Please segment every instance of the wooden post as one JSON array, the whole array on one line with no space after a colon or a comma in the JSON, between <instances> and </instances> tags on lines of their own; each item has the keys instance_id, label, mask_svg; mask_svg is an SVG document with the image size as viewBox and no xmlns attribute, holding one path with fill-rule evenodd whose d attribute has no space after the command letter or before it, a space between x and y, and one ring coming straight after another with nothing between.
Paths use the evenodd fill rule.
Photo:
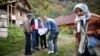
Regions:
<instances>
[{"instance_id":1,"label":"wooden post","mask_svg":"<svg viewBox=\"0 0 100 56\"><path fill-rule=\"evenodd\" d=\"M15 7L15 14L16 18L15 23L16 25L17 19L17 4L18 2L16 0Z\"/></svg>"},{"instance_id":2,"label":"wooden post","mask_svg":"<svg viewBox=\"0 0 100 56\"><path fill-rule=\"evenodd\" d=\"M11 25L12 23L12 2L11 4Z\"/></svg>"},{"instance_id":3,"label":"wooden post","mask_svg":"<svg viewBox=\"0 0 100 56\"><path fill-rule=\"evenodd\" d=\"M9 4L7 4L7 13L8 17L7 22L9 25Z\"/></svg>"}]
</instances>

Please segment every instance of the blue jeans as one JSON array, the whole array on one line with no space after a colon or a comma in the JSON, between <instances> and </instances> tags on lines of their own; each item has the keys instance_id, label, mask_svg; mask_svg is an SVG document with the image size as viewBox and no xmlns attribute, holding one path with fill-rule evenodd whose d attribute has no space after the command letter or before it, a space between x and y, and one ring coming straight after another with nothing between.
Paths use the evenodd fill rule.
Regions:
<instances>
[{"instance_id":1,"label":"blue jeans","mask_svg":"<svg viewBox=\"0 0 100 56\"><path fill-rule=\"evenodd\" d=\"M31 52L31 33L27 32L25 32L25 39L26 37L25 41L26 39L25 46L25 54L27 54Z\"/></svg>"},{"instance_id":2,"label":"blue jeans","mask_svg":"<svg viewBox=\"0 0 100 56\"><path fill-rule=\"evenodd\" d=\"M58 32L55 32L51 31L49 36L48 39L48 47L49 51L53 51L52 45L51 41L52 42L53 39L54 51L54 52L58 52L58 47L57 42L58 36Z\"/></svg>"},{"instance_id":3,"label":"blue jeans","mask_svg":"<svg viewBox=\"0 0 100 56\"><path fill-rule=\"evenodd\" d=\"M38 30L36 28L34 31L33 29L32 36L32 47L33 49L38 48L39 44L39 37Z\"/></svg>"},{"instance_id":4,"label":"blue jeans","mask_svg":"<svg viewBox=\"0 0 100 56\"><path fill-rule=\"evenodd\" d=\"M100 43L100 40L96 39L96 37L94 36L90 37L88 37L88 47L94 47L98 44Z\"/></svg>"}]
</instances>

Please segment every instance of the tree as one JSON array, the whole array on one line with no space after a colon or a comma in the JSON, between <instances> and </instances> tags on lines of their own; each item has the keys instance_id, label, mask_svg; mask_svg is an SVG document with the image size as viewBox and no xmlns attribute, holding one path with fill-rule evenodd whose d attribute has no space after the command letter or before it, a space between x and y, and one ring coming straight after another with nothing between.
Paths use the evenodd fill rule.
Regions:
<instances>
[{"instance_id":1,"label":"tree","mask_svg":"<svg viewBox=\"0 0 100 56\"><path fill-rule=\"evenodd\" d=\"M82 0L82 2L85 2L88 6L91 12L96 13L100 15L100 0Z\"/></svg>"}]
</instances>

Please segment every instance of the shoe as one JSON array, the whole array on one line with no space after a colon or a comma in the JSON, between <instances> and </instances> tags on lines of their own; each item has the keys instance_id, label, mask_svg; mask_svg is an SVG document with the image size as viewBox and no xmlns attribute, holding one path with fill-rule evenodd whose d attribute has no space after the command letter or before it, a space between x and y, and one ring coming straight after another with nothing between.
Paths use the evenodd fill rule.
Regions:
<instances>
[{"instance_id":1,"label":"shoe","mask_svg":"<svg viewBox=\"0 0 100 56\"><path fill-rule=\"evenodd\" d=\"M25 53L25 55L32 55L32 53Z\"/></svg>"},{"instance_id":2,"label":"shoe","mask_svg":"<svg viewBox=\"0 0 100 56\"><path fill-rule=\"evenodd\" d=\"M54 53L54 51L48 51L48 54L50 54Z\"/></svg>"},{"instance_id":3,"label":"shoe","mask_svg":"<svg viewBox=\"0 0 100 56\"><path fill-rule=\"evenodd\" d=\"M32 51L33 54L35 51L35 49L30 50Z\"/></svg>"},{"instance_id":4,"label":"shoe","mask_svg":"<svg viewBox=\"0 0 100 56\"><path fill-rule=\"evenodd\" d=\"M46 49L43 47L41 47L41 49Z\"/></svg>"},{"instance_id":5,"label":"shoe","mask_svg":"<svg viewBox=\"0 0 100 56\"><path fill-rule=\"evenodd\" d=\"M58 54L58 52L55 52L55 54Z\"/></svg>"},{"instance_id":6,"label":"shoe","mask_svg":"<svg viewBox=\"0 0 100 56\"><path fill-rule=\"evenodd\" d=\"M49 47L44 47L47 48Z\"/></svg>"},{"instance_id":7,"label":"shoe","mask_svg":"<svg viewBox=\"0 0 100 56\"><path fill-rule=\"evenodd\" d=\"M41 50L38 48L36 48L36 50Z\"/></svg>"}]
</instances>

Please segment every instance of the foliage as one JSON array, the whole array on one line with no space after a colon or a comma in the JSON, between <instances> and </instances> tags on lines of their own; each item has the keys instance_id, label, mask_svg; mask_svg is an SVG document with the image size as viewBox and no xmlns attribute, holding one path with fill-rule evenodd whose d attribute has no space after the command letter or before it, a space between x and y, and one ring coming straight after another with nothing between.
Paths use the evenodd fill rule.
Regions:
<instances>
[{"instance_id":1,"label":"foliage","mask_svg":"<svg viewBox=\"0 0 100 56\"><path fill-rule=\"evenodd\" d=\"M0 3L7 2L7 0L0 0Z\"/></svg>"},{"instance_id":2,"label":"foliage","mask_svg":"<svg viewBox=\"0 0 100 56\"><path fill-rule=\"evenodd\" d=\"M67 1L63 0L65 1L55 0L29 0L29 2L30 2L33 9L32 10L34 15L38 14L38 15L42 16L47 15L49 17L55 18L62 15L67 15L71 13L73 9L73 5L75 5L75 3L73 2ZM68 6L67 7L67 5L68 5ZM70 6L69 7L69 5L70 5Z\"/></svg>"},{"instance_id":3,"label":"foliage","mask_svg":"<svg viewBox=\"0 0 100 56\"><path fill-rule=\"evenodd\" d=\"M60 30L60 33L66 35L66 34L69 35L69 34L72 35L74 31L75 30L69 29L71 30Z\"/></svg>"},{"instance_id":4,"label":"foliage","mask_svg":"<svg viewBox=\"0 0 100 56\"><path fill-rule=\"evenodd\" d=\"M24 37L22 29L19 28L13 25L10 25L8 29L9 29L8 34L9 34L7 38L3 39L5 38L0 38L0 56L7 56L5 55L11 56L15 56L16 53L16 56L17 56L18 52L22 49L24 48L24 44L25 40L24 42Z\"/></svg>"},{"instance_id":5,"label":"foliage","mask_svg":"<svg viewBox=\"0 0 100 56\"><path fill-rule=\"evenodd\" d=\"M90 10L92 13L96 13L100 15L100 0L82 0L82 2L85 2L88 6Z\"/></svg>"}]
</instances>

